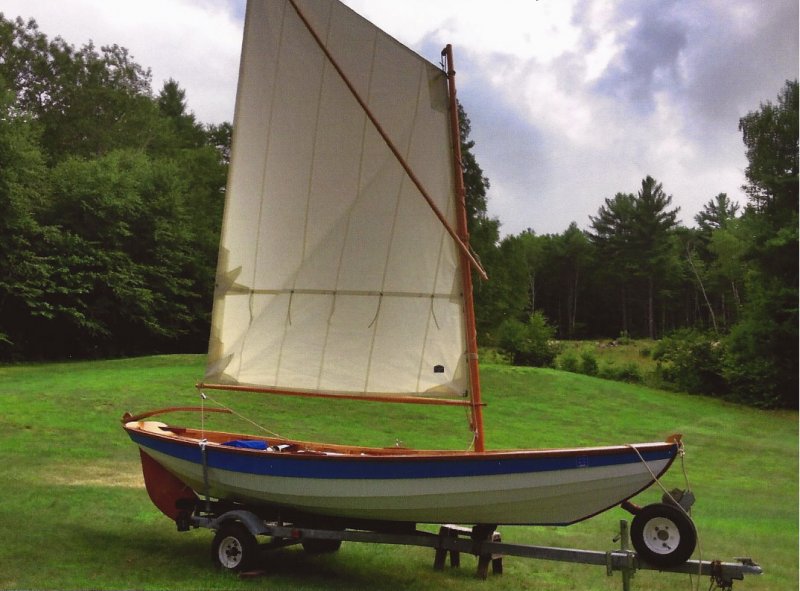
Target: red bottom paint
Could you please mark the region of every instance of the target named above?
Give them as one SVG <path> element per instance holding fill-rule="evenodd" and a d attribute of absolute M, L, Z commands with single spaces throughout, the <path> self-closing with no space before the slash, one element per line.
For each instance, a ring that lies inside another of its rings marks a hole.
<path fill-rule="evenodd" d="M 179 501 L 186 501 L 187 505 L 192 506 L 198 499 L 192 489 L 164 468 L 147 454 L 140 450 L 141 462 L 146 488 L 151 500 L 160 511 L 172 520 L 177 520 L 182 510 L 178 508 Z"/>

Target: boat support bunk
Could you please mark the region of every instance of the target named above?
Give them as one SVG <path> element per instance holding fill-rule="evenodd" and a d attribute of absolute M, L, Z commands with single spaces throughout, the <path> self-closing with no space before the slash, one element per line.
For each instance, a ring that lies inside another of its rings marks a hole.
<path fill-rule="evenodd" d="M 435 549 L 434 570 L 443 570 L 449 554 L 451 568 L 460 566 L 460 554 L 465 553 L 477 556 L 477 578 L 487 579 L 490 565 L 494 574 L 502 574 L 504 556 L 511 556 L 606 567 L 606 575 L 611 577 L 616 570 L 622 573 L 622 591 L 629 591 L 635 574 L 639 569 L 711 577 L 712 588 L 731 590 L 735 580 L 743 580 L 746 575 L 761 575 L 762 568 L 750 558 L 739 558 L 734 562 L 722 562 L 718 560 L 689 560 L 677 566 L 659 566 L 644 561 L 630 546 L 630 532 L 627 520 L 621 520 L 619 532 L 614 541 L 620 544 L 620 549 L 605 551 L 505 543 L 492 525 L 477 525 L 471 528 L 454 525 L 441 525 L 438 534 L 417 529 L 414 523 L 355 523 L 336 528 L 335 522 L 300 519 L 301 524 L 264 519 L 263 508 L 251 510 L 242 506 L 221 505 L 219 513 L 215 503 L 206 506 L 206 511 L 198 512 L 177 521 L 178 529 L 205 528 L 216 531 L 212 544 L 212 559 L 223 569 L 238 572 L 243 577 L 267 574 L 259 568 L 260 552 L 300 544 L 310 554 L 337 552 L 343 541 L 364 543 L 426 547 Z M 270 537 L 269 543 L 258 544 L 257 537 Z M 636 510 L 635 506 L 629 505 L 622 508 Z"/>

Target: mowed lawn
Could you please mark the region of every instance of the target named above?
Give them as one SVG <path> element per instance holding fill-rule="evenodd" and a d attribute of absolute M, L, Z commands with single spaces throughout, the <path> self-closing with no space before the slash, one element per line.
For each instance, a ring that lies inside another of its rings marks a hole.
<path fill-rule="evenodd" d="M 209 556 L 211 533 L 203 529 L 182 534 L 152 506 L 143 487 L 137 450 L 120 427 L 121 414 L 165 406 L 200 404 L 193 384 L 202 377 L 204 357 L 185 355 L 106 361 L 0 367 L 0 589 L 55 589 L 448 589 L 515 590 L 622 589 L 620 573 L 608 578 L 603 568 L 507 557 L 504 574 L 481 582 L 474 578 L 475 559 L 465 555 L 460 569 L 432 570 L 433 554 L 430 549 L 345 543 L 335 555 L 312 556 L 293 546 L 265 556 L 263 578 L 243 580 L 214 568 Z M 785 591 L 798 588 L 798 418 L 795 412 L 759 411 L 710 399 L 666 392 L 550 370 L 487 365 L 483 369 L 487 445 L 491 448 L 551 447 L 643 442 L 682 432 L 686 446 L 685 474 L 698 500 L 693 510 L 701 544 L 695 558 L 728 560 L 751 555 L 766 573 L 735 584 L 736 589 Z M 463 411 L 402 405 L 308 400 L 216 393 L 212 397 L 271 431 L 290 437 L 372 445 L 394 445 L 397 440 L 409 446 L 466 449 L 470 440 Z M 616 509 L 571 527 L 501 527 L 503 541 L 602 550 L 618 547 L 612 540 L 626 512 Z M 633 580 L 634 590 L 708 589 L 708 581 L 677 574 L 639 571 Z M 205 425 L 248 432 L 256 427 L 235 417 L 209 414 Z M 666 488 L 686 488 L 684 472 L 677 462 L 663 480 Z M 635 499 L 640 505 L 658 501 L 662 494 L 654 487 Z M 167 420 L 197 424 L 199 415 L 181 414 Z"/>

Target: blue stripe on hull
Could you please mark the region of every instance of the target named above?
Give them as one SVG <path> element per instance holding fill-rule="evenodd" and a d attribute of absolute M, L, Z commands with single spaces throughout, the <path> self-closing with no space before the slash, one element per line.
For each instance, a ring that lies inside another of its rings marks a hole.
<path fill-rule="evenodd" d="M 445 457 L 439 458 L 380 457 L 362 456 L 299 456 L 289 453 L 244 452 L 212 446 L 207 446 L 209 467 L 240 473 L 286 477 L 344 479 L 410 479 L 475 476 L 544 472 L 637 463 L 642 462 L 633 450 L 599 454 L 576 454 L 539 457 L 491 457 L 473 456 L 462 458 Z M 128 432 L 133 441 L 142 446 L 171 456 L 199 464 L 202 460 L 199 446 L 159 439 Z M 677 447 L 660 450 L 640 450 L 646 462 L 674 458 Z"/>

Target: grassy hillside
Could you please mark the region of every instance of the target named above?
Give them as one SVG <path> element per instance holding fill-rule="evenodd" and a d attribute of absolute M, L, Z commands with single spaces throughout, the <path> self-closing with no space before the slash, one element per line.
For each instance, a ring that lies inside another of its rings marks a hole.
<path fill-rule="evenodd" d="M 192 385 L 202 374 L 202 356 L 169 356 L 113 361 L 0 367 L 0 464 L 4 478 L 0 517 L 0 588 L 79 589 L 251 589 L 268 585 L 273 589 L 552 589 L 621 589 L 620 574 L 607 578 L 604 569 L 506 557 L 504 574 L 485 583 L 473 579 L 474 559 L 465 556 L 462 569 L 433 572 L 431 550 L 346 543 L 335 556 L 309 556 L 294 547 L 271 554 L 266 565 L 272 574 L 262 581 L 243 581 L 214 569 L 209 559 L 210 531 L 180 532 L 150 504 L 140 477 L 137 451 L 119 426 L 122 412 L 199 402 Z M 490 448 L 554 447 L 658 440 L 674 432 L 683 433 L 687 449 L 685 471 L 698 500 L 694 510 L 703 559 L 754 556 L 767 574 L 736 584 L 737 589 L 785 591 L 798 588 L 798 446 L 796 413 L 757 411 L 705 398 L 675 394 L 550 370 L 488 365 L 483 372 L 487 442 Z M 318 401 L 217 393 L 212 396 L 271 430 L 287 436 L 389 446 L 399 440 L 411 446 L 465 448 L 470 444 L 462 411 L 348 402 L 325 405 Z M 625 512 L 617 508 L 587 522 L 566 528 L 502 528 L 503 541 L 609 550 L 616 546 L 611 540 Z M 690 586 L 682 575 L 641 572 L 634 578 L 635 589 L 664 590 Z M 233 417 L 212 416 L 206 425 L 242 430 L 256 428 Z M 669 488 L 686 486 L 677 463 L 663 482 Z M 660 493 L 653 488 L 636 499 L 641 504 L 658 501 Z M 170 421 L 198 421 L 196 416 L 176 417 Z"/>

